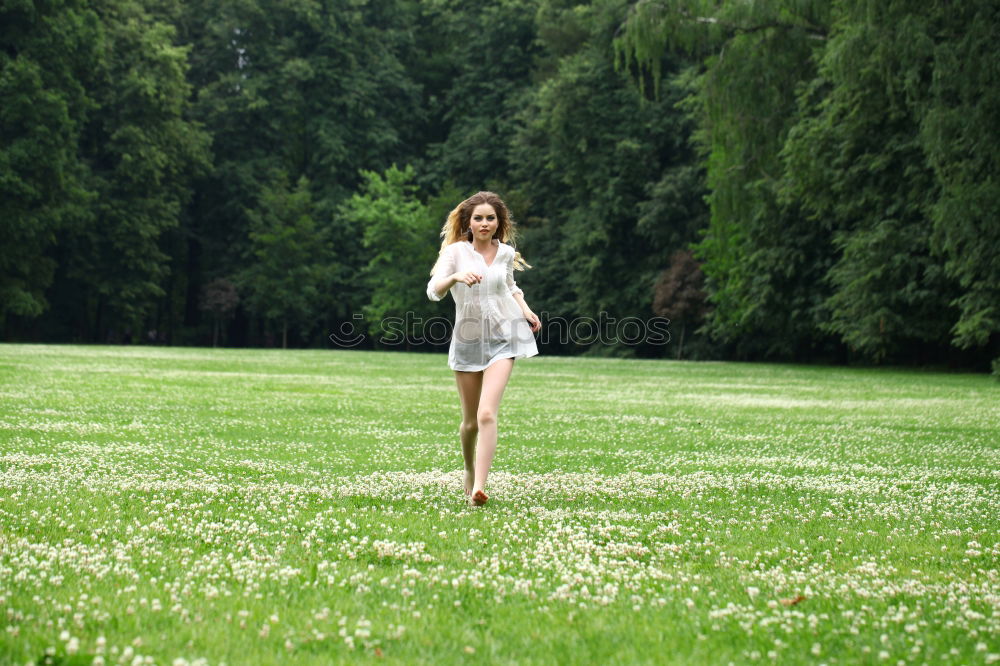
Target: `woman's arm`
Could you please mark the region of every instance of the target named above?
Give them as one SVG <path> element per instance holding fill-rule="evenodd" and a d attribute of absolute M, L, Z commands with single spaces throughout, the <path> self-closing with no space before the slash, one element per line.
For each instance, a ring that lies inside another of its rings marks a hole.
<path fill-rule="evenodd" d="M 428 295 L 431 301 L 440 301 L 444 296 L 457 281 L 457 274 L 453 274 L 440 278 L 436 275 L 432 279 L 428 291 Z"/>
<path fill-rule="evenodd" d="M 524 317 L 528 320 L 532 331 L 537 332 L 540 328 L 540 321 L 536 314 L 529 307 L 523 297 L 523 290 L 518 287 L 513 277 L 513 257 L 509 260 L 506 273 L 506 283 L 514 299 L 518 304 Z"/>
<path fill-rule="evenodd" d="M 526 315 L 531 312 L 530 308 L 527 304 L 523 297 L 523 291 L 519 290 L 513 294 L 513 297 L 520 307 L 521 311 Z"/>
<path fill-rule="evenodd" d="M 432 301 L 440 301 L 457 280 L 457 276 L 455 272 L 457 268 L 453 252 L 452 246 L 448 246 L 441 252 L 433 270 L 433 274 L 428 283 L 426 291 L 428 298 Z"/>
<path fill-rule="evenodd" d="M 514 299 L 519 305 L 526 320 L 529 322 L 532 332 L 537 332 L 541 328 L 540 320 L 536 314 L 532 311 L 523 298 L 523 291 L 519 290 L 513 295 Z"/>

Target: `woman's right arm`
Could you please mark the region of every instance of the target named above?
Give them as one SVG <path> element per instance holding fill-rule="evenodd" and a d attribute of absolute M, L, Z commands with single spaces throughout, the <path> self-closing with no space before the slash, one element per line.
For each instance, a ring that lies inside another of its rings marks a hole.
<path fill-rule="evenodd" d="M 475 271 L 456 272 L 457 266 L 455 262 L 453 246 L 449 246 L 444 250 L 435 266 L 434 273 L 427 285 L 427 297 L 433 301 L 440 301 L 455 283 L 463 283 L 470 287 L 483 281 L 483 275 Z"/>
<path fill-rule="evenodd" d="M 428 285 L 428 296 L 431 301 L 440 301 L 444 296 L 456 282 L 455 275 L 453 274 L 439 279 L 435 276 Z"/>
<path fill-rule="evenodd" d="M 433 274 L 427 286 L 427 296 L 432 301 L 440 301 L 455 283 L 457 281 L 455 273 L 456 269 L 454 254 L 451 246 L 447 246 L 441 253 L 435 266 Z"/>

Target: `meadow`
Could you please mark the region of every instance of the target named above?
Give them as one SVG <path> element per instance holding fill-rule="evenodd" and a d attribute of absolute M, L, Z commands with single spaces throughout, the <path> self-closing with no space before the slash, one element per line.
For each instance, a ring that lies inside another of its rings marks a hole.
<path fill-rule="evenodd" d="M 458 393 L 444 354 L 0 344 L 0 664 L 326 664 L 332 663 L 663 664 L 988 664 L 1000 661 L 1000 386 L 986 375 L 784 365 L 539 357 L 517 361 L 499 413 L 499 443 L 485 507 L 467 507 L 462 489 Z"/>

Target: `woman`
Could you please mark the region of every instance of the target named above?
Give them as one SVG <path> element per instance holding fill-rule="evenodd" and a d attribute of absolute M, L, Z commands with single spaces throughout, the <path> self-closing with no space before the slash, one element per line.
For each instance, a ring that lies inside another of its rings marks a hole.
<path fill-rule="evenodd" d="M 427 287 L 429 300 L 440 301 L 449 290 L 456 304 L 455 324 L 449 350 L 449 366 L 455 373 L 462 409 L 460 433 L 465 469 L 464 489 L 472 505 L 481 506 L 489 499 L 484 489 L 497 444 L 497 416 L 500 402 L 516 358 L 527 358 L 538 354 L 533 334 L 540 329 L 540 321 L 528 306 L 513 278 L 513 268 L 529 267 L 509 243 L 515 238 L 514 224 L 504 202 L 493 192 L 479 192 L 457 206 L 449 215 L 442 230 L 442 246 Z"/>

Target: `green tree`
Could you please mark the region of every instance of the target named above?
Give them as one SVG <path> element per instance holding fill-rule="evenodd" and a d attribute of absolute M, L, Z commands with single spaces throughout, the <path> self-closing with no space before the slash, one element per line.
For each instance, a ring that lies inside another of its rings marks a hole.
<path fill-rule="evenodd" d="M 703 219 L 702 171 L 691 167 L 695 157 L 688 141 L 691 127 L 684 113 L 675 107 L 680 91 L 671 86 L 659 100 L 645 100 L 626 72 L 616 71 L 611 41 L 627 3 L 607 0 L 586 4 L 556 1 L 542 3 L 536 17 L 542 50 L 537 84 L 518 117 L 519 130 L 512 143 L 510 159 L 518 193 L 528 201 L 524 241 L 537 268 L 524 287 L 536 286 L 539 299 L 536 308 L 568 318 L 576 316 L 600 317 L 601 311 L 616 319 L 651 316 L 655 281 L 673 252 L 692 240 Z M 614 344 L 610 349 L 591 348 L 592 353 L 631 353 L 635 351 Z"/>
<path fill-rule="evenodd" d="M 929 25 L 922 43 L 928 47 L 918 55 L 930 58 L 934 64 L 920 122 L 922 145 L 941 189 L 930 213 L 934 224 L 931 247 L 945 257 L 946 274 L 959 282 L 962 293 L 951 303 L 959 309 L 959 316 L 951 331 L 955 345 L 964 348 L 991 346 L 995 354 L 1000 326 L 1000 210 L 1000 134 L 995 130 L 1000 112 L 1000 72 L 997 68 L 996 44 L 1000 31 L 1000 7 L 990 0 L 971 0 L 961 3 L 934 3 L 935 22 Z"/>
<path fill-rule="evenodd" d="M 4 239 L 0 247 L 0 332 L 8 315 L 30 318 L 39 316 L 50 305 L 44 294 L 54 277 L 57 262 L 48 252 L 64 229 L 83 217 L 94 196 L 84 187 L 84 166 L 77 151 L 82 129 L 97 105 L 89 88 L 91 76 L 101 57 L 102 34 L 97 14 L 83 1 L 39 3 L 7 1 L 0 6 L 0 121 L 0 200 L 3 210 L 0 220 L 0 234 Z"/>
<path fill-rule="evenodd" d="M 369 333 L 384 344 L 403 344 L 409 349 L 410 341 L 422 334 L 421 323 L 434 314 L 427 305 L 425 282 L 420 280 L 434 263 L 438 248 L 433 236 L 442 223 L 432 217 L 427 206 L 418 199 L 413 166 L 408 165 L 401 170 L 394 165 L 381 174 L 363 170 L 364 185 L 345 203 L 343 215 L 363 240 L 368 259 L 361 276 L 370 299 L 363 309 Z"/>
<path fill-rule="evenodd" d="M 821 280 L 834 261 L 828 234 L 808 221 L 793 206 L 780 203 L 778 193 L 782 175 L 780 152 L 796 117 L 796 87 L 815 76 L 814 54 L 825 44 L 829 21 L 827 3 L 792 0 L 746 3 L 716 3 L 698 0 L 635 3 L 616 47 L 622 66 L 637 64 L 657 83 L 665 78 L 661 62 L 665 52 L 684 52 L 703 58 L 701 65 L 673 81 L 690 92 L 684 104 L 697 123 L 696 138 L 706 165 L 710 220 L 701 240 L 693 246 L 704 270 L 711 309 L 704 329 L 717 340 L 731 344 L 740 356 L 802 357 L 816 352 L 819 312 L 823 299 Z"/>
<path fill-rule="evenodd" d="M 932 169 L 927 163 L 919 135 L 920 109 L 914 100 L 926 95 L 924 82 L 930 77 L 931 62 L 921 45 L 927 38 L 926 18 L 907 3 L 876 3 L 864 11 L 844 11 L 833 24 L 829 40 L 818 62 L 817 78 L 801 92 L 799 120 L 790 132 L 784 150 L 787 189 L 783 195 L 803 209 L 811 223 L 831 232 L 836 261 L 824 280 L 833 288 L 823 305 L 829 314 L 819 325 L 874 361 L 900 358 L 917 344 L 948 345 L 948 329 L 957 314 L 950 305 L 957 285 L 945 277 L 942 262 L 931 253 L 929 214 L 941 191 Z"/>
<path fill-rule="evenodd" d="M 410 151 L 401 131 L 410 126 L 414 108 L 418 107 L 418 89 L 407 76 L 403 62 L 413 36 L 408 2 L 359 3 L 348 0 L 321 3 L 268 0 L 209 2 L 201 0 L 185 4 L 184 37 L 193 47 L 191 79 L 198 87 L 195 116 L 213 130 L 215 159 L 211 175 L 198 183 L 199 210 L 192 229 L 206 255 L 224 264 L 215 271 L 222 275 L 239 264 L 248 222 L 244 214 L 268 184 L 273 169 L 285 170 L 293 182 L 300 176 L 308 177 L 318 220 L 333 220 L 341 203 L 356 189 L 360 167 L 385 167 L 402 151 Z"/>
<path fill-rule="evenodd" d="M 828 3 L 794 0 L 720 4 L 699 0 L 642 1 L 635 5 L 618 50 L 624 63 L 637 62 L 660 81 L 658 58 L 666 50 L 688 49 L 706 56 L 689 101 L 696 110 L 708 166 L 712 216 L 706 237 L 698 244 L 714 308 L 709 328 L 724 340 L 753 333 L 781 353 L 780 333 L 798 345 L 830 332 L 872 360 L 913 358 L 914 350 L 959 346 L 997 349 L 1000 236 L 995 220 L 1000 209 L 995 124 L 1000 105 L 994 44 L 1000 27 L 1000 9 L 987 0 L 965 3 L 863 0 Z"/>
<path fill-rule="evenodd" d="M 324 233 L 314 220 L 315 208 L 306 177 L 300 177 L 294 190 L 290 190 L 285 172 L 276 172 L 272 182 L 261 195 L 258 206 L 246 212 L 250 225 L 248 232 L 248 249 L 244 257 L 243 268 L 233 277 L 250 312 L 278 325 L 281 332 L 282 348 L 287 348 L 289 326 L 295 326 L 305 337 L 312 328 L 329 279 L 331 250 Z"/>
<path fill-rule="evenodd" d="M 79 156 L 88 166 L 84 185 L 96 196 L 83 217 L 62 237 L 65 276 L 86 306 L 90 329 L 99 335 L 107 325 L 118 324 L 132 329 L 135 338 L 164 290 L 162 286 L 169 272 L 169 257 L 161 248 L 164 232 L 176 226 L 190 195 L 190 179 L 207 165 L 208 136 L 185 116 L 192 90 L 186 79 L 187 49 L 173 45 L 174 28 L 151 17 L 138 2 L 104 1 L 91 2 L 101 20 L 104 56 L 89 88 L 101 111 L 93 114 L 80 135 Z"/>
<path fill-rule="evenodd" d="M 531 87 L 533 58 L 538 49 L 535 40 L 534 11 L 538 0 L 502 0 L 486 3 L 469 0 L 431 0 L 418 3 L 421 11 L 415 57 L 409 72 L 423 87 L 422 109 L 426 123 L 426 150 L 416 162 L 419 181 L 427 190 L 436 190 L 443 182 L 452 181 L 469 193 L 488 188 L 503 190 L 509 182 L 511 165 L 507 151 L 510 138 L 516 130 L 515 118 L 525 96 Z"/>

